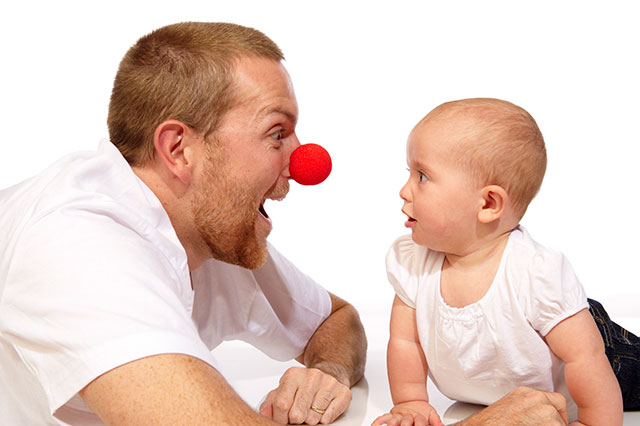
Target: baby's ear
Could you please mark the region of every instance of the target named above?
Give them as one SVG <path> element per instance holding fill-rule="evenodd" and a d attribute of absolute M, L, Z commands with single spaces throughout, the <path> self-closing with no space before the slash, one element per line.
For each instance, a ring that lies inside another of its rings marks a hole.
<path fill-rule="evenodd" d="M 506 207 L 508 200 L 508 195 L 505 189 L 497 185 L 489 185 L 481 189 L 483 205 L 478 214 L 478 220 L 482 223 L 490 223 L 500 218 Z"/>

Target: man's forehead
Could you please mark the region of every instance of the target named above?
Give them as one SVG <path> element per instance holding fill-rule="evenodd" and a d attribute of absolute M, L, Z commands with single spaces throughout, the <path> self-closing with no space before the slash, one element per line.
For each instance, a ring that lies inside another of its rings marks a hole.
<path fill-rule="evenodd" d="M 273 60 L 265 58 L 250 57 L 241 59 L 237 62 L 234 72 L 233 83 L 235 87 L 236 106 L 251 105 L 256 109 L 255 114 L 257 118 L 263 118 L 272 114 L 283 114 L 293 121 L 297 121 L 298 109 L 292 83 L 286 70 L 282 64 Z"/>

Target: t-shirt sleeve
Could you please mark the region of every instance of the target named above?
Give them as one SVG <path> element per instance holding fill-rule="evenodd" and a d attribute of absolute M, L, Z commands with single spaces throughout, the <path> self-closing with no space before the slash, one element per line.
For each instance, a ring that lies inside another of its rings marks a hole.
<path fill-rule="evenodd" d="M 585 292 L 570 263 L 564 255 L 556 251 L 548 249 L 539 249 L 534 255 L 530 265 L 528 274 L 525 280 L 526 286 L 522 294 L 526 316 L 531 324 L 542 336 L 546 336 L 556 325 L 565 319 L 588 307 L 588 303 Z"/>
<path fill-rule="evenodd" d="M 278 360 L 290 360 L 302 354 L 308 342 L 316 330 L 330 314 L 332 309 L 331 299 L 327 290 L 301 271 L 269 243 L 267 261 L 261 268 L 251 271 L 259 289 L 252 301 L 250 323 L 245 332 L 250 334 L 246 340 L 271 357 Z"/>
<path fill-rule="evenodd" d="M 426 262 L 427 249 L 419 246 L 413 242 L 411 235 L 404 235 L 395 240 L 388 252 L 386 258 L 386 267 L 388 280 L 393 287 L 397 295 L 404 303 L 415 309 L 420 278 L 424 275 Z"/>
<path fill-rule="evenodd" d="M 52 413 L 96 377 L 118 366 L 143 357 L 164 353 L 181 353 L 194 356 L 214 366 L 213 357 L 200 339 L 189 312 L 188 299 L 176 270 L 162 252 L 135 232 L 107 217 L 88 213 L 67 218 L 63 210 L 52 214 L 57 216 L 51 223 L 48 216 L 26 228 L 16 249 L 0 307 L 2 331 L 42 386 Z"/>

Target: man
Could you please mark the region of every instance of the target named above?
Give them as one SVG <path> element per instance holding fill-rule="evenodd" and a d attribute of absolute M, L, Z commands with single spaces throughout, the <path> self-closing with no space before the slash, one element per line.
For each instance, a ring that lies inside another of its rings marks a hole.
<path fill-rule="evenodd" d="M 299 142 L 294 131 L 299 110 L 279 47 L 258 31 L 229 24 L 183 23 L 162 28 L 137 41 L 122 61 L 114 84 L 108 119 L 111 142 L 103 142 L 96 153 L 75 154 L 60 161 L 39 176 L 1 192 L 2 261 L 0 282 L 4 283 L 0 308 L 0 416 L 2 424 L 54 424 L 58 420 L 73 424 L 91 424 L 99 419 L 109 424 L 269 424 L 268 416 L 279 422 L 331 422 L 349 406 L 350 387 L 362 377 L 367 343 L 354 307 L 316 285 L 265 242 L 272 225 L 265 208 L 266 199 L 283 199 L 288 191 L 288 160 Z M 250 409 L 218 374 L 210 350 L 229 338 L 246 340 L 276 359 L 297 359 L 307 367 L 288 370 L 262 407 L 263 416 Z"/>
<path fill-rule="evenodd" d="M 116 76 L 109 111 L 110 142 L 103 141 L 96 152 L 68 155 L 38 176 L 0 192 L 0 354 L 0 419 L 2 424 L 218 424 L 251 425 L 295 423 L 330 423 L 346 410 L 352 397 L 349 388 L 363 376 L 367 340 L 354 307 L 323 289 L 300 272 L 265 241 L 272 225 L 265 208 L 266 199 L 283 199 L 288 190 L 288 163 L 291 152 L 299 145 L 295 132 L 298 111 L 294 92 L 277 45 L 258 31 L 230 24 L 184 23 L 163 27 L 140 39 L 126 54 Z M 277 359 L 298 359 L 305 367 L 289 369 L 256 413 L 246 405 L 217 371 L 210 350 L 229 339 L 243 339 Z M 501 401 L 483 414 L 479 421 L 527 416 L 535 409 L 553 407 L 545 393 L 530 392 L 531 397 Z"/>

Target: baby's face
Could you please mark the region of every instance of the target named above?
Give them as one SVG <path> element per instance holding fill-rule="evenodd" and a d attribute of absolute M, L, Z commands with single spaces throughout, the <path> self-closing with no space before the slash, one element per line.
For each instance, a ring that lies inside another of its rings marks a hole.
<path fill-rule="evenodd" d="M 405 225 L 412 230 L 412 238 L 416 243 L 441 252 L 456 254 L 463 254 L 476 234 L 477 214 L 483 203 L 479 185 L 473 183 L 473 179 L 456 164 L 452 149 L 459 139 L 454 128 L 445 120 L 440 120 L 436 118 L 419 124 L 410 134 L 407 144 L 407 161 L 410 173 L 407 182 L 400 191 L 400 195 L 404 202 L 402 211 L 409 217 Z"/>

